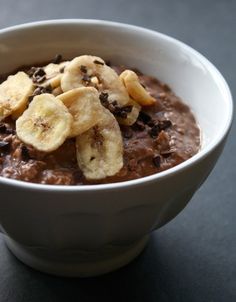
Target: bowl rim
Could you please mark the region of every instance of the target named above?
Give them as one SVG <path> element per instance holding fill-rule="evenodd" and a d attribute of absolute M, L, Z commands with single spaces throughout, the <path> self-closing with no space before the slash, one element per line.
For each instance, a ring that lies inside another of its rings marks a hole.
<path fill-rule="evenodd" d="M 123 189 L 148 184 L 171 176 L 176 173 L 181 172 L 196 164 L 208 156 L 224 139 L 228 133 L 232 124 L 233 116 L 233 99 L 228 85 L 222 74 L 219 71 L 207 58 L 197 51 L 180 40 L 154 30 L 130 24 L 96 19 L 53 19 L 51 20 L 47 20 L 25 23 L 4 28 L 0 30 L 0 35 L 11 32 L 20 30 L 31 29 L 38 27 L 45 27 L 59 25 L 89 25 L 104 26 L 116 29 L 120 29 L 138 32 L 162 39 L 171 42 L 175 44 L 199 60 L 208 70 L 220 89 L 228 107 L 228 115 L 224 124 L 217 135 L 212 142 L 207 145 L 192 157 L 176 166 L 161 172 L 140 178 L 136 179 L 114 183 L 89 185 L 54 185 L 40 184 L 11 179 L 0 176 L 0 183 L 11 186 L 21 188 L 25 188 L 29 190 L 52 191 L 75 192 L 86 191 L 115 190 L 121 188 Z"/>

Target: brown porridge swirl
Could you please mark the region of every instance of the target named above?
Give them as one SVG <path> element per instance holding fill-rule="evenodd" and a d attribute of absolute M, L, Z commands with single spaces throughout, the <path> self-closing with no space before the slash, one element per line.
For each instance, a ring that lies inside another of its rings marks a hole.
<path fill-rule="evenodd" d="M 154 105 L 148 106 L 143 106 L 139 114 L 137 121 L 131 126 L 120 125 L 123 141 L 123 166 L 118 173 L 112 176 L 97 180 L 89 180 L 85 178 L 77 163 L 75 142 L 75 138 L 68 138 L 57 150 L 50 152 L 42 152 L 29 145 L 22 142 L 17 136 L 16 131 L 15 120 L 9 117 L 0 122 L 0 176 L 29 182 L 45 184 L 60 185 L 83 185 L 120 182 L 139 178 L 160 172 L 166 170 L 179 164 L 188 159 L 198 152 L 200 148 L 200 130 L 192 113 L 189 107 L 182 102 L 171 90 L 167 85 L 162 83 L 157 79 L 135 70 L 139 77 L 140 82 L 156 101 Z M 125 68 L 124 66 L 111 66 L 119 75 Z M 38 88 L 37 94 L 45 93 L 45 89 L 50 89 L 45 88 Z"/>

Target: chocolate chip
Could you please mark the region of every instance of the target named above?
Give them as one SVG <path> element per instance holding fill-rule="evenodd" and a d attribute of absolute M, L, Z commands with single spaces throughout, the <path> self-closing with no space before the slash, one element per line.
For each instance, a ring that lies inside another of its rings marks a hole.
<path fill-rule="evenodd" d="M 3 151 L 8 151 L 10 146 L 10 143 L 5 141 L 0 141 L 0 150 Z"/>
<path fill-rule="evenodd" d="M 160 132 L 160 129 L 158 124 L 155 124 L 151 129 L 149 132 L 149 134 L 152 138 L 156 138 Z"/>
<path fill-rule="evenodd" d="M 141 111 L 140 112 L 138 118 L 138 119 L 142 121 L 146 124 L 150 122 L 151 120 L 151 116 L 146 113 L 147 112 Z"/>
<path fill-rule="evenodd" d="M 51 62 L 55 64 L 59 64 L 62 60 L 62 55 L 61 54 L 57 54 Z"/>
<path fill-rule="evenodd" d="M 104 65 L 104 63 L 97 60 L 92 61 L 96 64 L 100 65 Z"/>
<path fill-rule="evenodd" d="M 81 65 L 80 68 L 81 72 L 86 73 L 87 73 L 87 67 L 83 65 Z"/>
<path fill-rule="evenodd" d="M 153 158 L 152 160 L 154 165 L 158 168 L 160 168 L 161 161 L 161 157 L 158 155 L 154 157 Z"/>
<path fill-rule="evenodd" d="M 0 133 L 5 134 L 7 129 L 6 125 L 4 124 L 0 124 Z"/>
<path fill-rule="evenodd" d="M 28 148 L 24 145 L 22 145 L 21 148 L 21 154 L 23 161 L 27 161 L 31 158 L 29 152 Z"/>

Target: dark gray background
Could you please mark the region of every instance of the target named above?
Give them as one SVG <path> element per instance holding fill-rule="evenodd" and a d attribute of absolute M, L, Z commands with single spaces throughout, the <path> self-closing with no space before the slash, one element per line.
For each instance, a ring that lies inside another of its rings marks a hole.
<path fill-rule="evenodd" d="M 198 301 L 203 302 L 236 301 L 236 164 L 236 124 L 234 123 L 227 145 L 221 158 L 211 175 L 182 213 L 171 222 L 152 235 L 150 243 L 141 256 L 128 266 L 116 272 L 98 278 L 84 279 L 72 279 L 58 278 L 42 274 L 31 269 L 22 264 L 9 253 L 0 235 L 0 302 L 19 302 L 84 301 L 96 301 L 100 298 L 104 301 Z M 232 95 L 236 95 L 236 15 L 236 1 L 204 0 L 183 0 L 179 1 L 163 0 L 112 1 L 106 0 L 89 0 L 85 1 L 77 0 L 46 0 L 18 0 L 0 0 L 0 28 L 36 20 L 63 18 L 90 18 L 111 20 L 139 25 L 165 33 L 185 42 L 198 50 L 216 65 L 223 74 L 231 87 Z"/>

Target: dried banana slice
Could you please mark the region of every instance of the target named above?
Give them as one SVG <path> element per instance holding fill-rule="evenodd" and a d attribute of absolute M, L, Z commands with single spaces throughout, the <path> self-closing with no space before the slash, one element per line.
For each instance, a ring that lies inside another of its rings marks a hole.
<path fill-rule="evenodd" d="M 141 111 L 141 106 L 136 102 L 134 100 L 130 99 L 130 101 L 128 105 L 132 106 L 132 109 L 130 113 L 128 113 L 126 118 L 117 117 L 119 124 L 124 125 L 130 126 L 134 124 L 136 121 L 139 115 L 140 109 Z"/>
<path fill-rule="evenodd" d="M 40 94 L 42 95 L 35 96 L 28 108 L 23 114 L 16 122 L 16 132 L 18 136 L 24 143 L 32 145 L 35 148 L 40 151 L 49 152 L 56 150 L 63 143 L 70 133 L 71 129 L 72 121 L 72 117 L 65 105 L 61 101 L 50 94 Z"/>
<path fill-rule="evenodd" d="M 60 86 L 57 87 L 52 90 L 52 94 L 55 96 L 57 96 L 63 93 L 63 92 Z"/>
<path fill-rule="evenodd" d="M 124 85 L 117 74 L 113 69 L 106 65 L 104 61 L 99 57 L 87 55 L 83 55 L 75 58 L 66 66 L 64 73 L 61 80 L 61 86 L 63 91 L 65 92 L 78 87 L 89 86 L 95 87 L 99 92 L 108 93 L 108 98 L 109 102 L 117 101 L 120 106 L 126 106 L 129 102 L 129 97 Z"/>
<path fill-rule="evenodd" d="M 140 83 L 139 79 L 137 75 L 134 71 L 129 70 L 125 70 L 120 74 L 120 78 L 123 82 L 130 96 L 137 102 L 141 105 L 143 106 L 147 106 L 152 105 L 156 102 L 155 98 L 152 97 Z"/>
<path fill-rule="evenodd" d="M 59 64 L 49 63 L 51 64 L 46 65 L 43 69 L 45 73 L 46 80 L 40 85 L 45 86 L 46 86 L 50 85 L 53 89 L 59 87 L 60 85 L 61 80 L 62 76 L 62 72 L 68 63 L 68 61 L 64 61 Z"/>
<path fill-rule="evenodd" d="M 70 137 L 74 137 L 81 134 L 96 125 L 100 118 L 100 113 L 102 112 L 103 108 L 100 102 L 99 97 L 99 93 L 95 88 L 91 87 L 83 87 L 79 88 L 76 88 L 62 94 L 57 97 L 59 99 L 64 103 L 73 117 L 73 121 L 71 130 Z"/>
<path fill-rule="evenodd" d="M 16 74 L 8 77 L 6 81 L 3 82 L 0 86 L 0 121 L 15 112 L 22 112 L 26 107 L 28 101 L 28 97 L 33 93 L 34 86 L 32 81 L 26 73 L 22 72 L 19 72 Z"/>
<path fill-rule="evenodd" d="M 87 179 L 101 179 L 114 175 L 122 168 L 123 164 L 123 143 L 121 134 L 119 126 L 116 120 L 109 110 L 103 108 L 101 116 L 101 120 L 97 124 L 97 125 L 87 131 L 76 138 L 77 160 L 80 168 L 84 174 Z"/>

